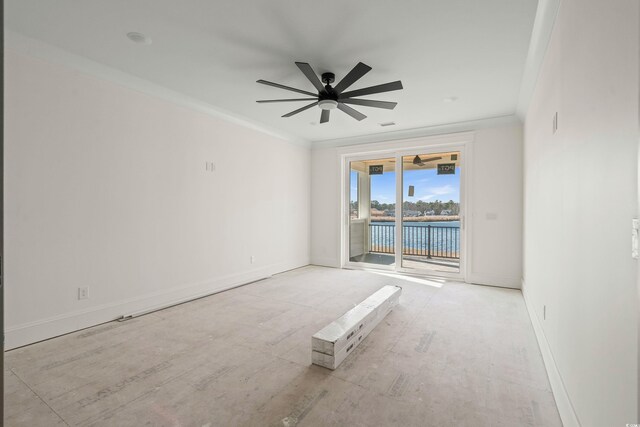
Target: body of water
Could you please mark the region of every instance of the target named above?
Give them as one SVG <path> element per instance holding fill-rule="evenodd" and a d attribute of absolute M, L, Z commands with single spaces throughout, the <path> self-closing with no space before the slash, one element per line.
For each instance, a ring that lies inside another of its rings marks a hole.
<path fill-rule="evenodd" d="M 403 227 L 403 253 L 407 255 L 432 256 L 454 258 L 459 258 L 460 238 L 460 221 L 426 221 L 424 222 L 404 222 Z M 371 252 L 393 253 L 395 245 L 395 223 L 385 222 L 370 222 Z"/>

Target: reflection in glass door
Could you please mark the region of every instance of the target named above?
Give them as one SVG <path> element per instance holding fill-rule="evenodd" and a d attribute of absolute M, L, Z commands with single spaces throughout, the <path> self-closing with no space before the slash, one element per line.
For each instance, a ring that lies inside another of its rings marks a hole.
<path fill-rule="evenodd" d="M 402 157 L 403 168 L 402 179 L 402 269 L 419 271 L 443 274 L 451 273 L 456 274 L 460 272 L 461 243 L 460 222 L 460 175 L 461 153 L 457 151 L 439 153 L 417 154 Z"/>
<path fill-rule="evenodd" d="M 349 261 L 364 264 L 373 264 L 387 268 L 395 268 L 395 220 L 396 198 L 396 163 L 395 158 L 353 161 L 349 162 L 349 222 L 348 226 L 349 240 L 348 247 Z"/>

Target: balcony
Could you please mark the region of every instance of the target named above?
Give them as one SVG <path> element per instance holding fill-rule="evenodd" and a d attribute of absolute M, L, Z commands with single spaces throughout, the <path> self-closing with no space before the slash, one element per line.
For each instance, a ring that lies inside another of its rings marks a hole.
<path fill-rule="evenodd" d="M 411 224 L 404 223 L 403 228 L 403 267 L 409 268 L 442 272 L 458 272 L 460 263 L 460 226 L 453 226 L 431 225 L 427 223 Z M 395 244 L 396 236 L 394 223 L 368 223 L 362 222 L 363 229 L 367 225 L 366 241 L 362 246 L 362 251 L 353 251 L 353 246 L 350 261 L 382 265 L 395 265 Z M 356 238 L 359 233 L 357 229 L 351 236 Z"/>

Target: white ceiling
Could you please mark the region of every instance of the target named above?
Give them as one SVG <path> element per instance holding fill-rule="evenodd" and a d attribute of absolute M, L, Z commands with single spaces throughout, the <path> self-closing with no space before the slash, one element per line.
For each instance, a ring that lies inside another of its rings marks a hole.
<path fill-rule="evenodd" d="M 349 0 L 328 0 L 320 2 L 301 0 L 54 0 L 5 0 L 5 25 L 8 29 L 117 69 L 222 109 L 261 126 L 312 141 L 352 137 L 510 115 L 515 113 L 538 0 Z M 296 93 L 257 84 L 256 80 L 263 79 L 314 92 L 313 86 L 295 66 L 294 61 L 309 62 L 317 73 L 333 71 L 338 82 L 359 60 L 374 68 L 349 90 L 402 79 L 405 90 L 364 97 L 400 103 L 393 111 L 357 106 L 352 106 L 369 117 L 359 122 L 339 111 L 333 111 L 329 123 L 319 125 L 320 109 L 313 108 L 290 118 L 279 117 L 306 104 L 302 103 L 256 104 L 257 99 L 297 98 Z M 152 45 L 133 44 L 125 35 L 132 31 L 142 32 L 153 39 Z M 379 123 L 395 121 L 397 126 L 382 128 Z M 446 97 L 458 97 L 455 103 L 442 102 Z"/>

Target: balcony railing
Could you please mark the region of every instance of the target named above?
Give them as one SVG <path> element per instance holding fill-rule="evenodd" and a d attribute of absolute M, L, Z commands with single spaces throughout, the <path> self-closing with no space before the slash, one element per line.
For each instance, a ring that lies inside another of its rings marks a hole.
<path fill-rule="evenodd" d="M 403 224 L 403 255 L 423 256 L 429 258 L 442 258 L 459 259 L 460 233 L 460 227 L 423 225 Z M 369 224 L 369 230 L 370 252 L 375 253 L 382 253 L 395 254 L 395 224 Z"/>

